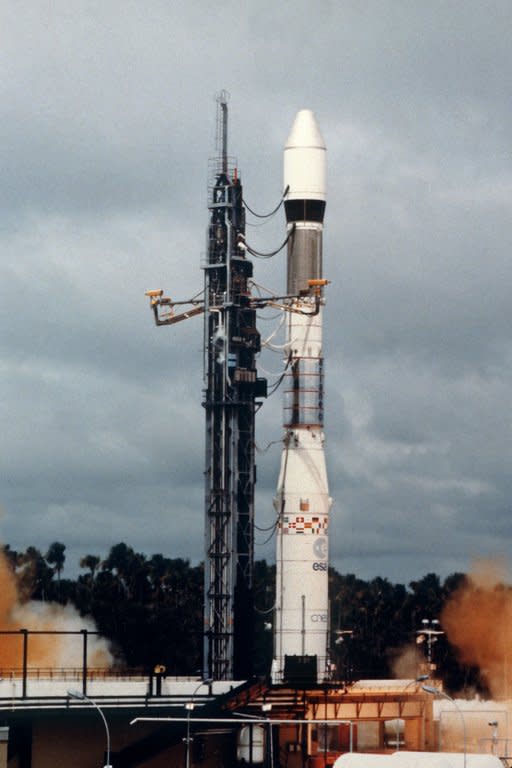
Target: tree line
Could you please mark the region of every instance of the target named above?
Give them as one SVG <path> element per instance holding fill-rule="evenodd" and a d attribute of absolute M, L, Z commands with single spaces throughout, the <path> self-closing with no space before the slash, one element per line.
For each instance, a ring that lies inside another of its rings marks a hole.
<path fill-rule="evenodd" d="M 100 633 L 112 643 L 114 655 L 120 665 L 149 671 L 159 664 L 164 665 L 169 675 L 195 674 L 201 669 L 203 614 L 203 564 L 193 566 L 187 559 L 167 557 L 161 554 L 144 555 L 122 542 L 113 546 L 105 559 L 89 553 L 80 559 L 81 572 L 75 579 L 63 578 L 66 546 L 60 542 L 53 542 L 45 553 L 32 546 L 20 553 L 4 545 L 4 554 L 15 577 L 21 602 L 32 600 L 74 605 L 81 615 L 92 617 Z M 335 676 L 348 682 L 354 679 L 396 677 L 395 664 L 407 646 L 416 657 L 417 669 L 426 662 L 427 642 L 420 643 L 422 622 L 440 617 L 447 599 L 467 580 L 465 574 L 455 573 L 443 581 L 433 572 L 405 586 L 379 577 L 367 581 L 352 574 L 343 575 L 329 568 L 331 650 Z M 255 613 L 254 674 L 260 676 L 269 674 L 272 654 L 272 611 L 275 587 L 275 566 L 263 560 L 255 562 L 254 581 Z M 444 635 L 438 635 L 429 651 L 448 690 L 459 691 L 468 687 L 487 693 L 477 669 L 460 663 L 456 652 Z M 405 676 L 415 677 L 414 668 Z"/>

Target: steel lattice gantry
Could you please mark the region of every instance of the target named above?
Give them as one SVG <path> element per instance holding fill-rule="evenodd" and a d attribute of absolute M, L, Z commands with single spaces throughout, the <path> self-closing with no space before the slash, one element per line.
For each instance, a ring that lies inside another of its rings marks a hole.
<path fill-rule="evenodd" d="M 245 250 L 240 247 L 240 236 L 245 234 L 245 215 L 242 199 L 242 187 L 235 170 L 228 167 L 227 146 L 227 104 L 219 101 L 222 148 L 214 170 L 209 195 L 208 255 L 205 269 L 204 372 L 205 377 L 204 404 L 206 415 L 205 502 L 205 612 L 204 674 L 214 679 L 243 679 L 251 674 L 253 622 L 254 496 L 255 471 L 254 452 L 256 398 L 266 396 L 266 380 L 257 376 L 255 357 L 260 348 L 260 337 L 256 327 L 256 311 L 252 307 L 248 282 L 252 275 L 252 263 L 245 258 Z"/>

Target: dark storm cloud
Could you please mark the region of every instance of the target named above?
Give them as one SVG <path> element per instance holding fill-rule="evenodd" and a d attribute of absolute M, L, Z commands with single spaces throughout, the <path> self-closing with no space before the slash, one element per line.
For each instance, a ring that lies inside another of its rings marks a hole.
<path fill-rule="evenodd" d="M 331 493 L 335 500 L 332 528 L 333 563 L 341 570 L 408 581 L 426 572 L 464 570 L 474 555 L 509 552 L 511 348 L 511 285 L 510 12 L 509 2 L 324 2 L 312 20 L 310 3 L 224 3 L 220 6 L 123 3 L 6 3 L 2 9 L 0 250 L 4 271 L 1 310 L 3 538 L 17 548 L 63 540 L 74 557 L 105 550 L 120 539 L 145 552 L 161 551 L 198 560 L 202 557 L 203 497 L 202 324 L 197 318 L 174 328 L 155 329 L 143 293 L 148 288 L 164 288 L 174 298 L 188 298 L 202 287 L 200 259 L 205 247 L 207 158 L 214 153 L 214 95 L 221 87 L 230 90 L 230 151 L 238 156 L 248 202 L 259 210 L 270 210 L 282 191 L 282 147 L 297 109 L 310 106 L 316 112 L 328 146 L 329 188 L 325 242 L 325 272 L 330 280 L 326 313 L 326 433 Z M 258 524 L 271 526 L 279 455 L 281 428 L 280 392 L 258 413 Z M 248 240 L 262 250 L 270 250 L 284 237 L 282 220 L 248 229 Z M 255 262 L 256 279 L 278 291 L 284 282 L 283 254 L 271 262 Z M 260 530 L 256 555 L 273 558 L 273 542 Z M 265 355 L 261 364 L 278 376 L 282 354 Z M 261 321 L 262 335 L 270 335 L 275 323 Z"/>

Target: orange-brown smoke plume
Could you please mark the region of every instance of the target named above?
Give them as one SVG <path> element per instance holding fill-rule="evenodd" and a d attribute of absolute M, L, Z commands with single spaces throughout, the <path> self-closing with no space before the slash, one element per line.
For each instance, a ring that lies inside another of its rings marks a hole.
<path fill-rule="evenodd" d="M 1 673 L 5 675 L 22 667 L 23 647 L 23 636 L 17 632 L 23 628 L 29 631 L 27 650 L 28 664 L 29 668 L 59 668 L 80 667 L 82 663 L 82 637 L 78 635 L 36 635 L 29 632 L 42 631 L 79 631 L 83 629 L 94 631 L 94 627 L 90 620 L 82 618 L 74 608 L 57 604 L 36 602 L 20 603 L 15 577 L 3 553 L 0 551 L 0 630 L 16 632 L 16 634 L 0 634 L 0 661 Z M 88 667 L 109 667 L 112 663 L 112 657 L 105 640 L 93 636 L 88 639 Z"/>
<path fill-rule="evenodd" d="M 446 604 L 441 617 L 441 622 L 450 643 L 458 649 L 460 660 L 464 663 L 478 666 L 482 675 L 494 697 L 509 697 L 512 693 L 512 669 L 508 669 L 512 664 L 511 646 L 512 640 L 512 589 L 504 563 L 480 561 L 474 567 L 465 584 L 457 590 Z"/>

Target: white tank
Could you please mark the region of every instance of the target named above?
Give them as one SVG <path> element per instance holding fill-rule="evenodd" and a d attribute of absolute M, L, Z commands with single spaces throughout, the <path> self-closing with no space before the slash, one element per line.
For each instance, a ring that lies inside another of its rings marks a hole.
<path fill-rule="evenodd" d="M 426 768 L 430 768 L 431 762 L 434 756 L 445 761 L 443 765 L 447 765 L 451 768 L 504 768 L 501 761 L 496 755 L 474 753 L 452 752 L 433 753 L 423 752 L 414 752 L 402 751 L 393 753 L 393 764 L 400 768 Z M 436 762 L 435 766 L 441 768 L 441 764 Z"/>
<path fill-rule="evenodd" d="M 453 768 L 445 753 L 419 752 L 409 752 L 405 750 L 393 753 L 390 757 L 391 761 L 390 768 Z"/>
<path fill-rule="evenodd" d="M 261 765 L 264 761 L 264 749 L 265 735 L 263 725 L 243 725 L 238 732 L 237 745 L 237 761 L 245 760 L 247 765 Z"/>
<path fill-rule="evenodd" d="M 497 756 L 485 754 L 464 753 L 432 752 L 419 752 L 402 750 L 390 754 L 354 753 L 346 753 L 340 756 L 334 763 L 333 768 L 465 768 L 504 768 Z"/>
<path fill-rule="evenodd" d="M 360 753 L 352 752 L 354 753 L 346 753 L 337 758 L 332 768 L 391 768 L 391 755 Z"/>

